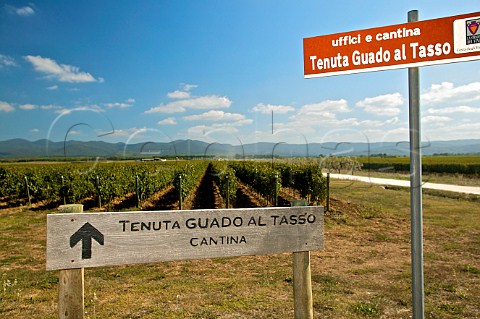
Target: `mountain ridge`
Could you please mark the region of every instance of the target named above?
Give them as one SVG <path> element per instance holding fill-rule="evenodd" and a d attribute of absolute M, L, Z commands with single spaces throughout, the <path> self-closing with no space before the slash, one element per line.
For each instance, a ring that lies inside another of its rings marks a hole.
<path fill-rule="evenodd" d="M 204 156 L 243 157 L 269 157 L 273 156 L 286 157 L 313 157 L 334 155 L 341 156 L 409 156 L 409 142 L 344 143 L 327 142 L 323 143 L 296 144 L 265 142 L 260 142 L 238 145 L 211 143 L 195 140 L 178 140 L 168 143 L 149 142 L 132 144 L 102 142 L 104 141 L 77 141 L 55 142 L 44 139 L 32 141 L 22 139 L 0 140 L 0 158 L 6 159 L 19 158 L 99 157 L 113 158 L 123 157 L 127 158 L 140 157 Z M 435 141 L 422 143 L 422 155 L 450 154 L 469 154 L 480 155 L 480 139 L 465 139 L 450 141 Z"/>

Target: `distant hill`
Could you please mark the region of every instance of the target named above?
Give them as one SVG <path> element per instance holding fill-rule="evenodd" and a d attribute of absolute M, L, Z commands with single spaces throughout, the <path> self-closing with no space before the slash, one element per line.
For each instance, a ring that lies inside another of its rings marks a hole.
<path fill-rule="evenodd" d="M 333 155 L 342 156 L 370 156 L 374 155 L 409 156 L 409 147 L 408 142 L 364 143 L 312 143 L 306 145 L 262 142 L 240 145 L 218 144 L 219 143 L 209 144 L 205 142 L 194 140 L 179 140 L 168 143 L 157 143 L 151 142 L 134 144 L 112 143 L 97 141 L 84 142 L 80 141 L 54 142 L 45 140 L 29 141 L 22 139 L 0 141 L 0 158 L 8 159 L 15 158 L 41 158 L 76 157 L 101 157 L 105 158 L 142 157 L 199 156 L 204 155 L 230 157 L 269 157 L 273 156 L 288 157 L 312 157 Z M 480 154 L 480 140 L 435 141 L 423 144 L 422 151 L 423 155 L 446 154 Z"/>

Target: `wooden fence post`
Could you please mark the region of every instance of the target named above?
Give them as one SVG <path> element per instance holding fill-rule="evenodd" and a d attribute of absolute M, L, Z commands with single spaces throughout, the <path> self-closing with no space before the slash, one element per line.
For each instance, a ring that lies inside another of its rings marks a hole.
<path fill-rule="evenodd" d="M 61 195 L 63 199 L 63 205 L 66 205 L 66 199 L 65 184 L 64 177 L 62 174 L 61 179 Z"/>
<path fill-rule="evenodd" d="M 31 206 L 31 200 L 29 187 L 28 178 L 27 176 L 24 176 L 24 178 L 26 190 L 29 206 Z"/>
<path fill-rule="evenodd" d="M 140 188 L 139 177 L 137 174 L 135 177 L 136 193 L 136 207 L 139 208 L 140 206 Z"/>
<path fill-rule="evenodd" d="M 99 176 L 97 175 L 95 180 L 97 193 L 97 203 L 99 208 L 103 207 L 102 206 L 102 202 L 101 195 L 100 185 Z"/>
<path fill-rule="evenodd" d="M 311 276 L 310 255 L 310 251 L 306 251 L 302 252 L 293 252 L 293 275 L 294 309 L 294 319 L 313 319 L 313 302 L 312 291 Z M 291 201 L 291 206 L 307 206 L 306 200 L 299 200 L 297 201 Z"/>
<path fill-rule="evenodd" d="M 77 269 L 60 270 L 59 275 L 58 298 L 58 317 L 61 319 L 84 319 L 84 268 Z M 60 213 L 79 213 L 83 212 L 83 205 L 79 204 L 60 205 L 59 209 Z"/>
<path fill-rule="evenodd" d="M 226 195 L 226 208 L 228 209 L 230 205 L 229 203 L 230 193 L 230 187 L 229 185 L 230 183 L 228 174 L 227 173 L 225 177 L 227 182 L 226 188 L 227 186 Z"/>
<path fill-rule="evenodd" d="M 330 173 L 327 173 L 326 182 L 327 180 L 326 197 L 326 211 L 329 212 L 330 210 Z"/>
<path fill-rule="evenodd" d="M 182 195 L 183 197 L 182 190 L 182 176 L 181 173 L 178 177 L 179 189 L 179 210 L 182 210 L 183 208 L 183 200 Z"/>

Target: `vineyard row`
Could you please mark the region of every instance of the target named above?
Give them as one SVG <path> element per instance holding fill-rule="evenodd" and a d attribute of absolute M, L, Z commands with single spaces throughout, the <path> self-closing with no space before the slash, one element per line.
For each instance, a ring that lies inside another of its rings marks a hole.
<path fill-rule="evenodd" d="M 137 203 L 172 185 L 180 201 L 189 195 L 207 169 L 208 161 L 173 161 L 158 163 L 102 163 L 92 167 L 89 163 L 20 165 L 14 164 L 0 167 L 0 202 L 7 202 L 29 200 L 52 202 L 78 203 L 87 198 L 97 199 L 99 205 L 111 203 L 114 199 L 136 194 Z M 273 165 L 266 162 L 234 161 L 217 161 L 210 164 L 208 173 L 213 175 L 215 181 L 227 202 L 235 199 L 238 185 L 237 180 L 249 185 L 257 192 L 274 204 L 281 187 L 292 188 L 311 203 L 321 202 L 325 199 L 326 182 L 317 163 L 277 163 Z"/>
<path fill-rule="evenodd" d="M 475 156 L 427 156 L 422 158 L 422 172 L 427 173 L 454 174 L 476 175 L 480 175 L 480 156 Z M 355 159 L 362 165 L 362 169 L 367 170 L 374 170 L 402 172 L 406 172 L 410 170 L 410 161 L 409 157 L 366 157 Z"/>

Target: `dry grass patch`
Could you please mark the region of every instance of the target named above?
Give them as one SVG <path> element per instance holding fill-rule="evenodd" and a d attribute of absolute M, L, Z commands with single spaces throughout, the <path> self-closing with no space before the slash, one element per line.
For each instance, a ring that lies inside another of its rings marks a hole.
<path fill-rule="evenodd" d="M 385 189 L 358 183 L 348 185 L 335 181 L 332 186 L 332 210 L 326 214 L 325 250 L 312 252 L 312 276 L 315 318 L 409 318 L 411 314 L 409 193 L 403 190 Z M 85 277 L 86 281 L 85 302 L 87 318 L 223 318 L 293 318 L 291 254 L 172 262 L 155 264 L 87 269 Z M 480 203 L 475 201 L 424 195 L 424 239 L 426 318 L 480 318 L 478 303 L 480 293 Z M 0 318 L 56 318 L 56 303 L 58 272 L 45 272 L 45 213 L 20 208 L 0 210 L 0 283 Z"/>

